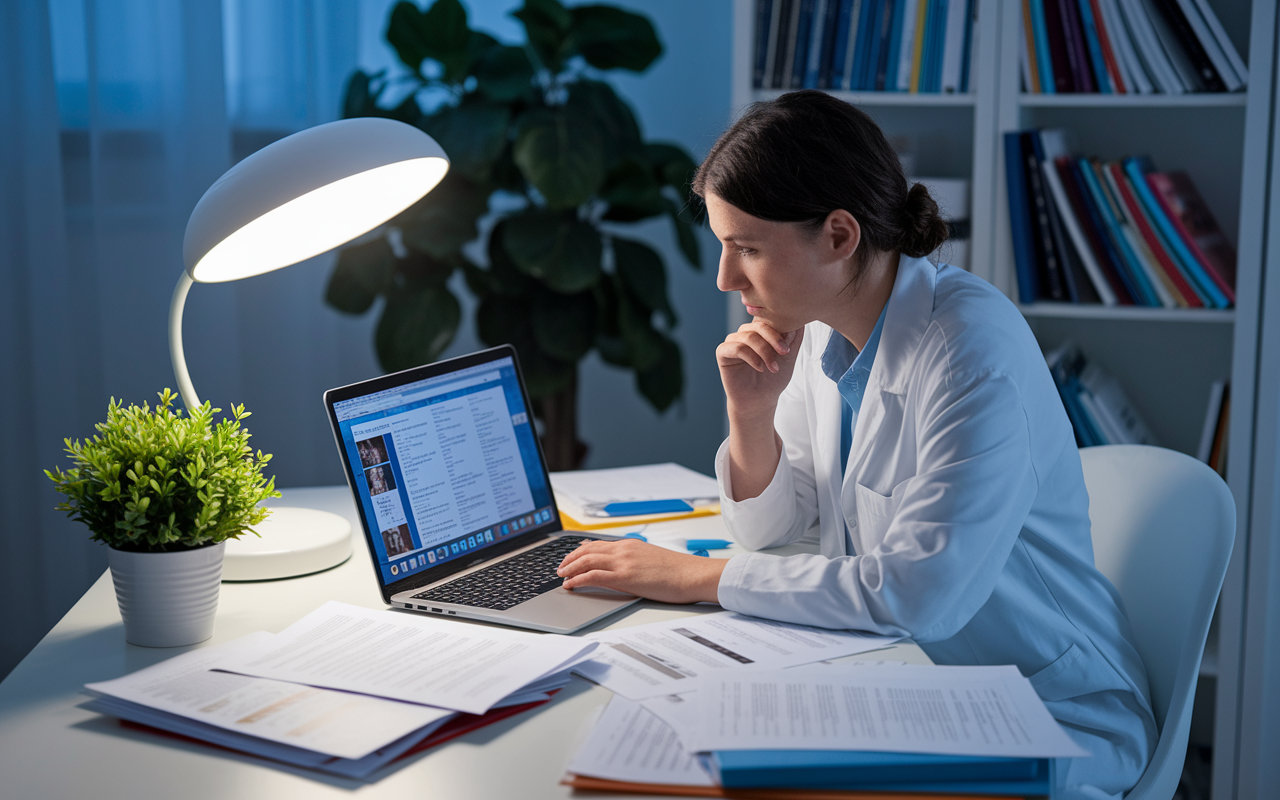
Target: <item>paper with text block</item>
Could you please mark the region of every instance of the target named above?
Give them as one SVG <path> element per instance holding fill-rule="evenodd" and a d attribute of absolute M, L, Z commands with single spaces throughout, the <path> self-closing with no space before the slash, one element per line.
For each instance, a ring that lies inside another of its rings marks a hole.
<path fill-rule="evenodd" d="M 698 731 L 682 738 L 690 752 L 722 750 L 835 749 L 982 756 L 1045 758 L 1087 756 L 1055 721 L 1028 681 L 1012 666 L 907 666 L 899 667 L 804 668 L 783 671 L 716 673 L 704 677 L 692 698 L 697 704 Z"/>
<path fill-rule="evenodd" d="M 120 710 L 119 700 L 232 732 L 340 758 L 359 759 L 414 732 L 454 716 L 451 712 L 436 708 L 267 679 L 210 670 L 210 666 L 240 652 L 270 643 L 272 635 L 261 631 L 230 642 L 190 652 L 112 681 L 86 684 L 87 693 L 104 701 L 104 707 Z"/>
<path fill-rule="evenodd" d="M 574 669 L 578 674 L 630 699 L 639 699 L 696 690 L 696 677 L 731 668 L 779 669 L 841 657 L 889 646 L 899 638 L 830 630 L 756 618 L 726 611 L 630 627 L 596 632 L 583 637 L 601 643 L 590 660 Z"/>
<path fill-rule="evenodd" d="M 263 646 L 218 664 L 218 668 L 234 672 L 424 704 L 475 714 L 483 714 L 506 697 L 568 666 L 596 643 L 579 638 L 549 634 L 536 634 L 362 608 L 331 601 L 286 629 Z"/>
<path fill-rule="evenodd" d="M 714 783 L 699 765 L 697 759 L 683 748 L 675 730 L 641 705 L 615 695 L 604 710 L 589 736 L 568 767 L 569 771 L 576 774 L 618 781 L 695 786 L 710 786 Z"/>

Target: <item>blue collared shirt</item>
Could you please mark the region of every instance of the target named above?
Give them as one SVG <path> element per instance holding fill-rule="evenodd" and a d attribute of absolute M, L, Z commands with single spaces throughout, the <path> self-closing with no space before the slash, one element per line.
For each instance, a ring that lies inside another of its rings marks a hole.
<path fill-rule="evenodd" d="M 842 475 L 847 470 L 848 458 L 858 414 L 878 348 L 885 317 L 886 304 L 861 352 L 841 334 L 833 329 L 821 359 L 822 371 L 835 383 L 843 399 L 840 449 Z"/>

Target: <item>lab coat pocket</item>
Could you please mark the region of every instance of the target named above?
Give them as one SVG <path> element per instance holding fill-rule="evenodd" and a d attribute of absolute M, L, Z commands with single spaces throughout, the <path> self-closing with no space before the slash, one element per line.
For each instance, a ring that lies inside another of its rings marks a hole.
<path fill-rule="evenodd" d="M 863 543 L 874 544 L 882 541 L 895 514 L 898 502 L 893 496 L 885 496 L 859 483 L 855 483 L 855 494 L 857 506 L 857 521 Z"/>
<path fill-rule="evenodd" d="M 1079 663 L 1084 653 L 1076 644 L 1072 644 L 1064 653 L 1047 666 L 1027 678 L 1042 700 L 1053 701 L 1069 699 L 1089 691 L 1087 678 L 1079 674 L 1079 668 L 1084 665 Z"/>

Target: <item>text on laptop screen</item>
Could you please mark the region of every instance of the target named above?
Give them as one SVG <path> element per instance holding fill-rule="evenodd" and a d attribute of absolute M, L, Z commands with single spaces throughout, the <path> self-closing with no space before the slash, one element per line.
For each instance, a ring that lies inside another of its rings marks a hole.
<path fill-rule="evenodd" d="M 526 410 L 512 358 L 506 358 L 333 404 L 366 519 L 377 533 L 373 537 L 375 554 L 384 584 L 398 581 L 415 572 L 458 558 L 553 519 L 551 493 L 540 462 L 533 426 Z"/>

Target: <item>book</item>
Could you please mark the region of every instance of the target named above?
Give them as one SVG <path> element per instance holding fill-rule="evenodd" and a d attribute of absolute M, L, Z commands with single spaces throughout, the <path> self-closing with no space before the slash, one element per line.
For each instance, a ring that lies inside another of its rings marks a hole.
<path fill-rule="evenodd" d="M 1078 14 L 1081 24 L 1089 65 L 1096 83 L 1096 91 L 1103 94 L 1110 94 L 1114 93 L 1103 50 L 1102 39 L 1099 35 L 1098 25 L 1095 20 L 1093 4 L 1091 0 L 1078 0 Z"/>
<path fill-rule="evenodd" d="M 1131 282 L 1128 275 L 1118 263 L 1118 255 L 1114 251 L 1097 212 L 1091 200 L 1078 163 L 1069 157 L 1060 157 L 1055 163 L 1068 197 L 1096 259 L 1121 304 L 1141 304 L 1141 297 Z"/>
<path fill-rule="evenodd" d="M 921 77 L 925 35 L 928 23 L 928 10 L 932 0 L 919 0 L 917 8 L 917 15 L 915 35 L 912 47 L 912 65 L 909 92 L 916 93 L 921 91 Z"/>
<path fill-rule="evenodd" d="M 1114 48 L 1108 28 L 1108 23 L 1103 11 L 1103 3 L 1099 0 L 1089 0 L 1095 28 L 1109 83 L 1113 93 L 1129 93 L 1126 82 L 1120 68 L 1120 64 Z"/>
<path fill-rule="evenodd" d="M 784 25 L 780 26 L 778 31 L 780 60 L 775 68 L 775 80 L 772 88 L 779 89 L 789 88 L 791 84 L 792 72 L 795 60 L 798 29 L 802 6 L 806 0 L 780 0 L 784 3 L 783 16 Z"/>
<path fill-rule="evenodd" d="M 920 7 L 922 3 L 917 0 L 903 0 L 903 13 L 899 35 L 900 39 L 897 51 L 898 62 L 895 83 L 895 90 L 902 92 L 910 91 L 915 40 Z"/>
<path fill-rule="evenodd" d="M 1200 308 L 1204 306 L 1204 302 L 1187 280 L 1173 261 L 1159 240 L 1135 195 L 1130 184 L 1129 179 L 1119 164 L 1114 162 L 1107 166 L 1112 174 L 1122 199 L 1137 229 L 1147 244 L 1148 248 L 1176 288 L 1178 296 L 1182 298 L 1186 306 L 1192 308 Z"/>
<path fill-rule="evenodd" d="M 1192 93 L 1206 91 L 1206 86 L 1190 56 L 1186 51 L 1169 21 L 1160 8 L 1161 0 L 1137 0 L 1143 7 L 1159 42 L 1185 91 Z"/>
<path fill-rule="evenodd" d="M 972 50 L 972 46 L 977 19 L 976 15 L 977 9 L 976 0 L 966 0 L 966 9 L 962 60 L 961 83 L 959 91 L 969 93 L 970 75 L 974 60 Z"/>
<path fill-rule="evenodd" d="M 1021 143 L 1024 173 L 1026 177 L 1029 202 L 1032 209 L 1032 231 L 1038 271 L 1042 279 L 1041 286 L 1047 299 L 1062 301 L 1068 299 L 1061 267 L 1053 240 L 1048 217 L 1048 197 L 1042 185 L 1038 154 L 1039 148 L 1034 131 L 1022 133 Z"/>
<path fill-rule="evenodd" d="M 1231 67 L 1242 83 L 1242 87 L 1248 83 L 1248 67 L 1240 56 L 1234 44 L 1226 33 L 1213 9 L 1206 0 L 1194 0 L 1197 9 L 1201 17 L 1216 41 L 1221 48 Z"/>
<path fill-rule="evenodd" d="M 1081 171 L 1089 187 L 1105 227 L 1112 241 L 1120 263 L 1128 272 L 1141 293 L 1144 305 L 1174 307 L 1173 299 L 1164 291 L 1164 285 L 1153 275 L 1148 272 L 1144 263 L 1132 246 L 1132 234 L 1126 230 L 1118 208 L 1101 178 L 1097 162 L 1089 159 L 1081 159 L 1079 163 Z"/>
<path fill-rule="evenodd" d="M 1193 0 L 1176 0 L 1178 8 L 1202 47 L 1213 68 L 1223 83 L 1226 91 L 1238 91 L 1245 86 L 1244 76 L 1237 72 L 1220 43 L 1210 29 L 1206 20 Z"/>
<path fill-rule="evenodd" d="M 1075 91 L 1074 73 L 1071 67 L 1067 41 L 1067 34 L 1063 29 L 1063 14 L 1061 8 L 1062 2 L 1071 2 L 1075 0 L 1043 0 L 1045 25 L 1047 36 L 1047 42 L 1054 82 L 1055 93 L 1070 93 Z"/>
<path fill-rule="evenodd" d="M 1047 130 L 1038 132 L 1044 155 L 1043 171 L 1061 221 L 1074 247 L 1074 251 L 1088 276 L 1093 289 L 1104 305 L 1114 306 L 1120 302 L 1120 297 L 1091 250 L 1088 239 L 1061 178 L 1056 162 L 1066 151 L 1065 136 L 1061 130 Z"/>
<path fill-rule="evenodd" d="M 940 91 L 946 93 L 955 93 L 963 90 L 961 79 L 965 45 L 965 32 L 968 26 L 967 14 L 969 10 L 967 0 L 951 0 L 948 9 L 943 40 L 939 87 Z"/>
<path fill-rule="evenodd" d="M 1227 90 L 1224 82 L 1213 63 L 1201 41 L 1176 0 L 1153 0 L 1167 27 L 1180 46 L 1179 48 L 1195 71 L 1198 80 L 1205 90 L 1212 92 L 1222 92 Z"/>
<path fill-rule="evenodd" d="M 1197 459 L 1212 466 L 1210 460 L 1223 402 L 1226 385 L 1226 381 L 1215 381 L 1210 387 L 1209 399 L 1202 430 L 1199 446 L 1197 452 Z"/>
<path fill-rule="evenodd" d="M 825 88 L 834 89 L 841 89 L 845 87 L 844 79 L 845 67 L 849 53 L 849 42 L 851 31 L 855 21 L 852 17 L 858 4 L 858 0 L 840 0 L 835 23 L 835 36 L 831 64 L 827 79 L 828 83 Z"/>
<path fill-rule="evenodd" d="M 911 5 L 911 0 L 892 0 L 893 12 L 889 19 L 886 34 L 886 41 L 882 47 L 880 64 L 877 79 L 878 90 L 897 91 L 897 76 L 899 64 L 902 34 L 901 34 L 907 7 Z"/>
<path fill-rule="evenodd" d="M 815 3 L 819 0 L 800 0 L 796 31 L 793 44 L 793 62 L 790 68 L 789 79 L 786 88 L 797 89 L 804 88 L 804 82 L 808 60 L 808 56 L 814 19 Z"/>
<path fill-rule="evenodd" d="M 1063 17 L 1063 30 L 1066 40 L 1069 66 L 1072 72 L 1072 83 L 1076 93 L 1094 93 L 1096 89 L 1088 59 L 1083 27 L 1079 14 L 1078 0 L 1059 0 L 1059 10 Z"/>
<path fill-rule="evenodd" d="M 855 91 L 867 89 L 867 76 L 869 71 L 869 60 L 873 37 L 877 29 L 876 22 L 883 0 L 863 0 L 861 10 L 861 16 L 858 27 L 858 37 L 855 45 L 854 56 L 855 61 L 850 83 L 848 89 Z"/>
<path fill-rule="evenodd" d="M 1053 61 L 1049 46 L 1049 27 L 1046 20 L 1045 0 L 1029 0 L 1034 38 L 1034 54 L 1038 68 L 1040 91 L 1047 94 L 1057 93 L 1057 81 L 1053 71 Z"/>
<path fill-rule="evenodd" d="M 1161 92 L 1169 94 L 1182 94 L 1186 90 L 1165 53 L 1153 27 L 1142 0 L 1117 0 L 1121 14 L 1133 39 L 1135 52 L 1141 65 L 1151 77 L 1154 86 Z"/>
<path fill-rule="evenodd" d="M 1163 242 L 1176 259 L 1180 267 L 1206 299 L 1206 305 L 1215 308 L 1227 308 L 1231 303 L 1196 260 L 1176 229 L 1146 178 L 1146 174 L 1153 171 L 1148 161 L 1131 157 L 1124 160 L 1125 169 L 1138 196 L 1160 235 Z"/>
<path fill-rule="evenodd" d="M 861 23 L 865 5 L 876 0 L 853 0 L 850 13 L 849 30 L 847 35 L 846 54 L 840 88 L 851 90 L 855 88 L 853 81 L 856 72 L 857 54 L 857 47 L 862 30 Z"/>
<path fill-rule="evenodd" d="M 801 87 L 809 89 L 817 89 L 822 65 L 822 49 L 823 29 L 826 18 L 828 4 L 837 0 L 813 0 L 813 5 L 809 27 L 806 34 L 808 41 L 806 48 L 805 63 Z"/>
<path fill-rule="evenodd" d="M 776 22 L 773 18 L 774 11 L 779 5 L 773 0 L 757 0 L 755 20 L 754 43 L 753 88 L 759 89 L 765 88 L 765 76 L 770 74 L 771 58 L 777 50 L 771 50 L 772 41 L 769 34 Z"/>
<path fill-rule="evenodd" d="M 1096 409 L 1095 416 L 1110 433 L 1107 443 L 1158 445 L 1157 440 L 1144 420 L 1127 396 L 1118 382 L 1095 363 L 1086 361 L 1078 376 L 1083 400 L 1091 400 Z"/>
<path fill-rule="evenodd" d="M 1119 6 L 1119 0 L 1098 0 L 1104 22 L 1113 47 L 1117 65 L 1127 93 L 1150 94 L 1154 89 L 1134 49 L 1132 38 L 1123 19 Z"/>
<path fill-rule="evenodd" d="M 1129 206 L 1122 195 L 1120 183 L 1111 169 L 1115 164 L 1094 163 L 1100 184 L 1108 194 L 1113 205 L 1113 212 L 1117 218 L 1129 245 L 1166 308 L 1186 308 L 1190 305 L 1180 292 L 1178 287 L 1160 263 L 1139 230 L 1137 222 Z"/>
<path fill-rule="evenodd" d="M 826 0 L 823 9 L 820 42 L 820 52 L 814 84 L 816 88 L 830 89 L 835 58 L 836 43 L 838 38 L 838 24 L 840 7 L 847 0 Z"/>
<path fill-rule="evenodd" d="M 1020 47 L 1020 65 L 1023 75 L 1023 91 L 1029 93 L 1041 93 L 1039 68 L 1035 55 L 1035 38 L 1031 20 L 1030 0 L 1022 0 L 1021 35 L 1019 39 Z"/>
<path fill-rule="evenodd" d="M 1023 167 L 1025 163 L 1021 143 L 1021 135 L 1017 132 L 1008 132 L 1003 135 L 1004 143 L 1005 167 L 1010 216 L 1010 226 L 1013 243 L 1019 300 L 1023 304 L 1033 304 L 1039 297 L 1039 281 L 1031 230 L 1031 206 L 1025 173 Z"/>
<path fill-rule="evenodd" d="M 1236 253 L 1234 248 L 1223 232 L 1187 174 L 1183 172 L 1160 173 L 1152 172 L 1145 177 L 1171 222 L 1193 255 L 1230 302 L 1235 302 Z"/>

